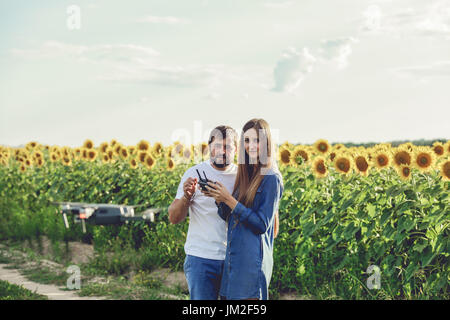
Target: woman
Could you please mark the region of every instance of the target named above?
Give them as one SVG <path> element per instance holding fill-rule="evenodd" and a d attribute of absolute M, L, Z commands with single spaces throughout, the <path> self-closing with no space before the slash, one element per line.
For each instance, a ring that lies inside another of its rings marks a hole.
<path fill-rule="evenodd" d="M 218 213 L 227 223 L 227 247 L 221 284 L 220 295 L 226 299 L 268 299 L 268 290 L 273 268 L 273 242 L 275 230 L 276 213 L 283 190 L 282 178 L 277 166 L 274 146 L 272 140 L 268 123 L 262 119 L 252 119 L 244 125 L 240 140 L 237 175 L 232 196 L 220 182 L 210 182 L 205 194 L 214 197 L 218 208 Z"/>

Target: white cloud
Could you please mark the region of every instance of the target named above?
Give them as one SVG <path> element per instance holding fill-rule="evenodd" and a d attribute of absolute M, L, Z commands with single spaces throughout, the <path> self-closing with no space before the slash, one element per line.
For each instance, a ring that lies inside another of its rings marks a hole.
<path fill-rule="evenodd" d="M 303 48 L 303 51 L 298 51 L 294 48 L 290 47 L 283 52 L 281 58 L 275 67 L 274 74 L 275 86 L 272 90 L 277 91 L 284 91 L 291 92 L 297 88 L 306 75 L 312 71 L 313 67 L 317 60 L 314 56 L 312 56 L 307 48 Z"/>
<path fill-rule="evenodd" d="M 362 13 L 362 17 L 360 21 L 360 31 L 364 33 L 373 34 L 385 34 L 395 36 L 424 36 L 443 37 L 450 40 L 450 1 L 447 0 L 443 1 L 439 1 L 429 4 L 421 8 L 390 8 L 386 9 L 376 5 L 371 5 Z"/>
<path fill-rule="evenodd" d="M 160 53 L 152 48 L 133 44 L 105 44 L 88 46 L 80 45 L 75 45 L 54 41 L 47 41 L 36 49 L 14 49 L 10 51 L 14 56 L 27 59 L 65 59 L 70 62 L 75 61 L 82 63 L 89 63 L 104 66 L 105 71 L 101 75 L 97 76 L 98 79 L 106 81 L 141 83 L 150 83 L 159 85 L 176 86 L 204 86 L 210 88 L 218 87 L 222 81 L 220 79 L 225 71 L 223 66 L 219 65 L 187 65 L 183 66 L 163 65 L 159 59 Z"/>
<path fill-rule="evenodd" d="M 337 68 L 340 69 L 347 67 L 348 63 L 348 57 L 352 54 L 352 49 L 351 45 L 359 41 L 355 38 L 351 37 L 345 37 L 343 38 L 339 38 L 330 40 L 326 40 L 322 41 L 322 45 L 319 49 L 319 53 L 321 58 L 325 61 L 330 61 L 336 64 Z"/>
<path fill-rule="evenodd" d="M 151 59 L 160 55 L 158 51 L 154 50 L 153 48 L 131 44 L 105 44 L 89 46 L 68 44 L 56 41 L 46 41 L 41 46 L 36 49 L 11 49 L 11 52 L 14 56 L 29 59 L 44 59 L 65 58 L 74 59 L 80 61 L 98 62 L 113 61 L 132 61 L 138 59 Z"/>
<path fill-rule="evenodd" d="M 327 40 L 322 41 L 321 46 L 317 49 L 315 53 L 311 53 L 308 48 L 303 48 L 302 51 L 298 51 L 294 48 L 289 48 L 283 52 L 281 57 L 277 63 L 274 70 L 274 79 L 275 85 L 272 91 L 291 92 L 297 88 L 304 79 L 308 73 L 312 72 L 315 65 L 320 64 L 326 64 L 335 65 L 339 70 L 348 66 L 348 58 L 352 52 L 352 44 L 359 41 L 351 37 L 344 37 L 335 39 Z"/>

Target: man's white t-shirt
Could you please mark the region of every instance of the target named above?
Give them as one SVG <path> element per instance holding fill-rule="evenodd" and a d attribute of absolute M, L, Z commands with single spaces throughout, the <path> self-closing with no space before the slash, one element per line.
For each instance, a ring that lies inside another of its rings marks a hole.
<path fill-rule="evenodd" d="M 197 184 L 196 191 L 193 197 L 193 201 L 189 208 L 189 225 L 186 242 L 184 248 L 187 255 L 216 260 L 224 260 L 226 251 L 227 240 L 226 229 L 226 223 L 218 214 L 218 210 L 214 198 L 205 196 L 200 190 L 200 186 Z M 231 194 L 233 190 L 237 172 L 237 165 L 233 164 L 229 165 L 224 171 L 217 170 L 211 165 L 210 158 L 188 169 L 184 174 L 177 190 L 176 199 L 180 199 L 184 196 L 183 186 L 184 182 L 190 177 L 199 179 L 196 168 L 204 179 L 204 171 L 208 180 L 217 181 L 223 184 Z"/>

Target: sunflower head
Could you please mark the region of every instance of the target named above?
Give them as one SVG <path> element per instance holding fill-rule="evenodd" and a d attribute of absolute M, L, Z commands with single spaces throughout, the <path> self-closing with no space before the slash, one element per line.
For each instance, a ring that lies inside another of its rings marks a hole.
<path fill-rule="evenodd" d="M 101 159 L 102 157 L 102 163 L 105 164 L 109 163 L 110 161 L 110 159 L 107 153 L 103 153 Z"/>
<path fill-rule="evenodd" d="M 281 164 L 286 166 L 290 164 L 291 162 L 291 152 L 286 148 L 280 148 L 279 153 L 279 160 L 281 163 Z"/>
<path fill-rule="evenodd" d="M 128 146 L 127 149 L 128 149 L 128 153 L 131 155 L 135 155 L 137 152 L 137 147 L 135 146 Z"/>
<path fill-rule="evenodd" d="M 88 150 L 87 151 L 87 159 L 91 162 L 95 161 L 96 157 L 97 159 L 98 152 L 94 149 L 90 149 Z"/>
<path fill-rule="evenodd" d="M 136 145 L 138 146 L 136 146 L 139 151 L 145 151 L 145 152 L 149 150 L 150 149 L 150 145 L 148 141 L 144 140 L 142 140 Z"/>
<path fill-rule="evenodd" d="M 323 139 L 318 139 L 314 144 L 314 148 L 317 153 L 321 155 L 325 155 L 329 153 L 331 149 L 331 147 L 327 140 Z"/>
<path fill-rule="evenodd" d="M 432 149 L 436 155 L 437 156 L 439 157 L 444 155 L 445 151 L 444 149 L 444 145 L 440 142 L 436 141 L 438 142 L 434 142 L 432 146 Z"/>
<path fill-rule="evenodd" d="M 450 158 L 449 158 L 445 160 L 447 161 L 442 162 L 440 166 L 440 172 L 443 180 L 446 181 L 450 181 Z"/>
<path fill-rule="evenodd" d="M 310 157 L 308 153 L 307 149 L 300 145 L 295 147 L 291 155 L 291 157 L 290 162 L 294 164 L 295 166 L 299 166 L 309 161 Z"/>
<path fill-rule="evenodd" d="M 36 158 L 35 162 L 38 167 L 42 167 L 44 165 L 44 161 L 43 158 Z"/>
<path fill-rule="evenodd" d="M 203 143 L 202 142 L 201 147 L 202 156 L 205 157 L 208 155 L 209 151 L 208 145 L 207 143 Z"/>
<path fill-rule="evenodd" d="M 70 158 L 71 157 L 65 156 L 63 156 L 61 160 L 63 164 L 63 165 L 67 166 L 71 166 L 72 162 Z"/>
<path fill-rule="evenodd" d="M 378 170 L 386 168 L 391 164 L 391 155 L 389 151 L 387 149 L 381 148 L 373 152 L 372 156 L 372 160 L 373 164 Z"/>
<path fill-rule="evenodd" d="M 135 158 L 131 158 L 129 162 L 130 166 L 132 169 L 136 169 L 138 167 L 138 163 Z"/>
<path fill-rule="evenodd" d="M 36 149 L 39 145 L 39 143 L 34 141 L 30 141 L 32 142 L 27 143 L 25 146 L 26 149 L 32 151 L 30 150 Z"/>
<path fill-rule="evenodd" d="M 120 150 L 120 154 L 121 158 L 125 160 L 127 159 L 129 155 L 128 150 L 127 148 L 121 148 Z"/>
<path fill-rule="evenodd" d="M 168 159 L 167 160 L 167 168 L 170 172 L 171 171 L 175 168 L 175 164 L 173 160 L 170 158 Z"/>
<path fill-rule="evenodd" d="M 312 169 L 313 173 L 316 178 L 322 178 L 328 175 L 328 171 L 325 158 L 321 156 L 316 156 L 312 162 Z"/>
<path fill-rule="evenodd" d="M 407 148 L 403 147 L 400 147 L 393 149 L 392 157 L 393 159 L 393 164 L 398 167 L 402 165 L 407 165 L 409 166 L 411 164 L 412 156 L 410 152 Z"/>
<path fill-rule="evenodd" d="M 350 157 L 345 154 L 340 154 L 336 156 L 334 163 L 334 165 L 337 171 L 343 174 L 347 175 L 347 174 L 351 173 L 352 169 L 352 163 L 350 159 Z"/>
<path fill-rule="evenodd" d="M 369 163 L 369 162 L 366 155 L 364 154 L 359 154 L 354 157 L 354 162 L 357 172 L 358 172 L 362 175 L 367 176 L 370 168 Z"/>
<path fill-rule="evenodd" d="M 88 139 L 86 139 L 83 144 L 83 147 L 87 149 L 92 149 L 94 148 L 94 144 L 92 140 Z"/>
<path fill-rule="evenodd" d="M 156 155 L 160 155 L 162 153 L 163 147 L 161 143 L 160 142 L 156 142 L 152 149 L 152 150 Z"/>
<path fill-rule="evenodd" d="M 110 145 L 106 142 L 102 142 L 99 148 L 99 149 L 101 153 L 106 153 L 107 150 L 109 146 Z"/>
<path fill-rule="evenodd" d="M 184 146 L 184 145 L 177 141 L 177 142 L 174 143 L 173 150 L 173 155 L 177 155 L 175 154 L 181 155 L 183 154 Z"/>
<path fill-rule="evenodd" d="M 113 159 L 115 154 L 114 150 L 110 147 L 106 150 L 106 154 L 108 155 L 109 160 L 112 160 Z"/>
<path fill-rule="evenodd" d="M 397 167 L 397 171 L 401 179 L 405 181 L 409 180 L 411 177 L 411 167 L 408 165 L 403 164 Z"/>
<path fill-rule="evenodd" d="M 435 163 L 436 156 L 434 152 L 431 148 L 420 146 L 422 147 L 416 147 L 414 153 L 413 159 L 413 163 L 414 167 L 415 167 L 421 171 L 424 172 L 430 171 L 433 167 Z"/>
<path fill-rule="evenodd" d="M 152 169 L 155 164 L 155 161 L 153 157 L 152 157 L 150 153 L 146 153 L 146 156 L 144 160 L 144 163 L 147 168 L 148 169 Z"/>
<path fill-rule="evenodd" d="M 54 152 L 50 152 L 50 160 L 51 162 L 55 162 L 59 161 L 60 158 L 58 154 Z"/>

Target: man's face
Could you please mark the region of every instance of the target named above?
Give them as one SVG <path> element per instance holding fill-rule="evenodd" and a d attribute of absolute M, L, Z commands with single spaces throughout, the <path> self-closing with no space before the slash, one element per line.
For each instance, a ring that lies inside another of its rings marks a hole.
<path fill-rule="evenodd" d="M 214 139 L 214 140 L 210 145 L 210 151 L 211 159 L 216 167 L 222 168 L 227 166 L 233 163 L 235 156 L 236 151 L 236 147 L 234 142 L 232 138 L 227 137 L 225 140 L 218 138 Z"/>

